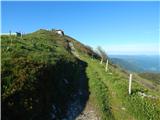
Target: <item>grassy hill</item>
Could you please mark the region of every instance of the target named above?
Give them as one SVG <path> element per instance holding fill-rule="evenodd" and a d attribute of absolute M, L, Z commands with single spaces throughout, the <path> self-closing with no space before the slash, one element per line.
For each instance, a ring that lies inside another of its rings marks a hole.
<path fill-rule="evenodd" d="M 14 119 L 19 120 L 32 120 L 36 119 L 41 120 L 48 120 L 55 119 L 60 120 L 64 118 L 68 119 L 67 112 L 68 114 L 69 104 L 75 99 L 79 99 L 81 109 L 75 114 L 74 119 L 79 115 L 88 104 L 92 106 L 98 117 L 102 120 L 159 120 L 160 118 L 160 86 L 158 86 L 146 79 L 142 78 L 136 74 L 133 75 L 132 94 L 128 95 L 128 74 L 109 62 L 109 71 L 105 72 L 105 64 L 99 64 L 100 58 L 93 50 L 70 37 L 66 35 L 61 36 L 51 31 L 45 30 L 39 30 L 30 34 L 27 34 L 22 37 L 10 36 L 1 36 L 1 47 L 2 55 L 1 63 L 2 67 L 1 71 L 2 75 L 2 92 L 1 96 L 2 116 L 2 120 L 10 120 Z M 69 43 L 72 43 L 78 56 L 75 56 L 72 49 L 70 48 Z M 147 96 L 142 96 L 140 93 L 143 93 Z"/>
<path fill-rule="evenodd" d="M 146 79 L 150 80 L 156 84 L 156 85 L 159 84 L 160 84 L 160 73 L 151 73 L 148 72 L 144 73 L 139 73 L 139 77 L 140 76 Z"/>

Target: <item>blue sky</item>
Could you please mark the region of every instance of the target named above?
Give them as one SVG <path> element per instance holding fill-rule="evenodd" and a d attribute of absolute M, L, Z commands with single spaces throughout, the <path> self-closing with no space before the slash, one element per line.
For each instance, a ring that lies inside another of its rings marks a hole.
<path fill-rule="evenodd" d="M 160 2 L 98 2 L 35 2 L 31 1 L 29 2 L 2 2 L 2 32 L 8 32 L 9 30 L 16 31 L 22 31 L 26 33 L 34 31 L 41 28 L 48 29 L 56 28 L 59 29 L 63 29 L 65 33 L 75 38 L 81 42 L 91 46 L 95 49 L 98 45 L 103 47 L 109 55 L 110 54 L 157 54 L 160 52 L 159 47 L 159 34 L 160 30 L 159 25 L 160 24 L 159 17 L 160 13 L 159 12 Z"/>

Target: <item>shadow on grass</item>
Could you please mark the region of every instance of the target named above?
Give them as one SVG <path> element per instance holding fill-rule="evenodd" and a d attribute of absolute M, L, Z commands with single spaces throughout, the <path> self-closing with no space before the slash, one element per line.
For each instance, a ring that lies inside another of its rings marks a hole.
<path fill-rule="evenodd" d="M 37 73 L 22 81 L 20 81 L 16 80 L 13 89 L 18 89 L 11 93 L 6 97 L 2 97 L 1 107 L 2 113 L 2 120 L 54 120 L 66 118 L 67 119 L 73 120 L 82 112 L 89 97 L 88 78 L 86 77 L 86 73 L 85 73 L 87 65 L 86 63 L 82 61 L 77 59 L 77 60 L 73 62 L 67 61 L 62 59 L 57 62 L 56 65 L 53 65 L 45 64 Z M 18 88 L 19 86 L 23 86 L 19 89 Z M 3 76 L 2 74 L 2 78 L 3 80 Z"/>

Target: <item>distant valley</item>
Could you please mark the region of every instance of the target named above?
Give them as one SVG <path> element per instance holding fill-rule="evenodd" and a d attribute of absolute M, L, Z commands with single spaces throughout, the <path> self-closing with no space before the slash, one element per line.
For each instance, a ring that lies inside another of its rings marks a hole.
<path fill-rule="evenodd" d="M 134 72 L 147 72 L 160 73 L 160 56 L 158 55 L 149 55 L 151 56 L 147 55 L 149 56 L 145 55 L 110 55 L 111 60 L 113 63 L 118 65 L 122 68 L 129 71 Z"/>

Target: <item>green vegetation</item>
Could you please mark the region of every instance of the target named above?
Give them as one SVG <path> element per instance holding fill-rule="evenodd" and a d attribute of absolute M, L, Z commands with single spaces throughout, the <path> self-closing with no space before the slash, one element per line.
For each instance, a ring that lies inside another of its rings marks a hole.
<path fill-rule="evenodd" d="M 101 79 L 101 76 L 99 76 L 98 72 L 94 70 L 95 68 L 91 66 L 93 65 L 89 65 L 87 69 L 87 74 L 89 79 L 89 83 L 91 94 L 91 100 L 92 98 L 95 105 L 96 103 L 96 105 L 99 110 L 101 115 L 101 119 L 113 119 L 113 116 L 111 111 L 110 108 L 109 98 L 108 98 L 109 96 L 108 89 L 106 85 L 105 85 Z"/>
<path fill-rule="evenodd" d="M 116 120 L 126 119 L 130 120 L 131 119 L 146 120 L 153 119 L 151 120 L 156 120 L 160 119 L 159 112 L 160 114 L 160 99 L 145 98 L 137 94 L 140 92 L 150 93 L 151 94 L 156 92 L 149 89 L 140 84 L 138 84 L 134 79 L 132 86 L 132 95 L 128 96 L 128 79 L 126 75 L 126 74 L 110 65 L 110 72 L 108 73 L 105 72 L 105 65 L 100 65 L 98 60 L 92 60 L 88 57 L 84 57 L 84 60 L 87 61 L 89 69 L 88 67 L 88 73 L 95 71 L 94 72 L 94 73 L 88 75 L 90 79 L 90 84 L 91 94 L 93 91 L 93 95 L 97 100 L 97 104 L 102 107 L 100 107 L 102 112 L 105 113 L 105 119 L 111 120 L 112 119 L 118 119 Z M 104 108 L 108 108 L 106 112 L 103 108 L 102 110 L 103 106 L 107 106 Z M 105 103 L 101 102 L 104 98 L 105 100 L 103 101 L 108 101 Z M 97 89 L 100 85 L 101 86 L 99 90 Z M 102 98 L 99 96 L 103 96 Z M 106 114 L 109 113 L 108 115 Z"/>
<path fill-rule="evenodd" d="M 109 63 L 109 71 L 105 73 L 105 64 L 100 64 L 100 56 L 95 53 L 91 48 L 82 44 L 69 36 L 60 36 L 51 31 L 43 30 L 38 30 L 36 32 L 19 37 L 13 36 L 1 36 L 2 66 L 1 72 L 2 74 L 2 119 L 7 120 L 15 119 L 20 120 L 40 119 L 45 120 L 50 120 L 52 116 L 51 113 L 55 114 L 57 119 L 62 119 L 67 109 L 67 104 L 71 98 L 72 93 L 78 90 L 78 85 L 82 78 L 82 74 L 84 75 L 83 79 L 88 80 L 88 92 L 90 92 L 89 100 L 96 110 L 102 120 L 160 120 L 160 89 L 151 89 L 152 82 L 149 82 L 145 79 L 143 79 L 136 74 L 133 75 L 132 90 L 132 94 L 128 96 L 128 72 L 123 71 L 113 64 Z M 68 46 L 68 42 L 72 42 L 80 57 L 78 58 L 73 55 L 72 54 Z M 149 97 L 144 97 L 138 94 L 139 92 L 144 93 L 147 95 L 155 96 L 155 98 Z M 56 107 L 53 111 L 53 104 Z"/>
<path fill-rule="evenodd" d="M 23 38 L 12 36 L 2 36 L 2 69 L 2 113 L 3 119 L 27 119 L 25 120 L 32 119 L 50 119 L 51 117 L 52 105 L 56 105 L 55 106 L 60 109 L 55 113 L 57 118 L 61 118 L 62 114 L 67 106 L 67 101 L 69 100 L 70 94 L 78 88 L 75 87 L 79 78 L 79 69 L 77 69 L 80 65 L 81 61 L 74 57 L 67 49 L 67 44 L 66 39 L 55 34 L 49 31 L 43 30 L 39 30 L 39 31 L 23 36 Z M 65 79 L 69 82 L 67 86 L 64 80 Z"/>
<path fill-rule="evenodd" d="M 139 77 L 140 75 L 141 77 L 149 80 L 155 83 L 155 84 L 159 84 L 160 86 L 160 73 L 139 73 Z"/>

